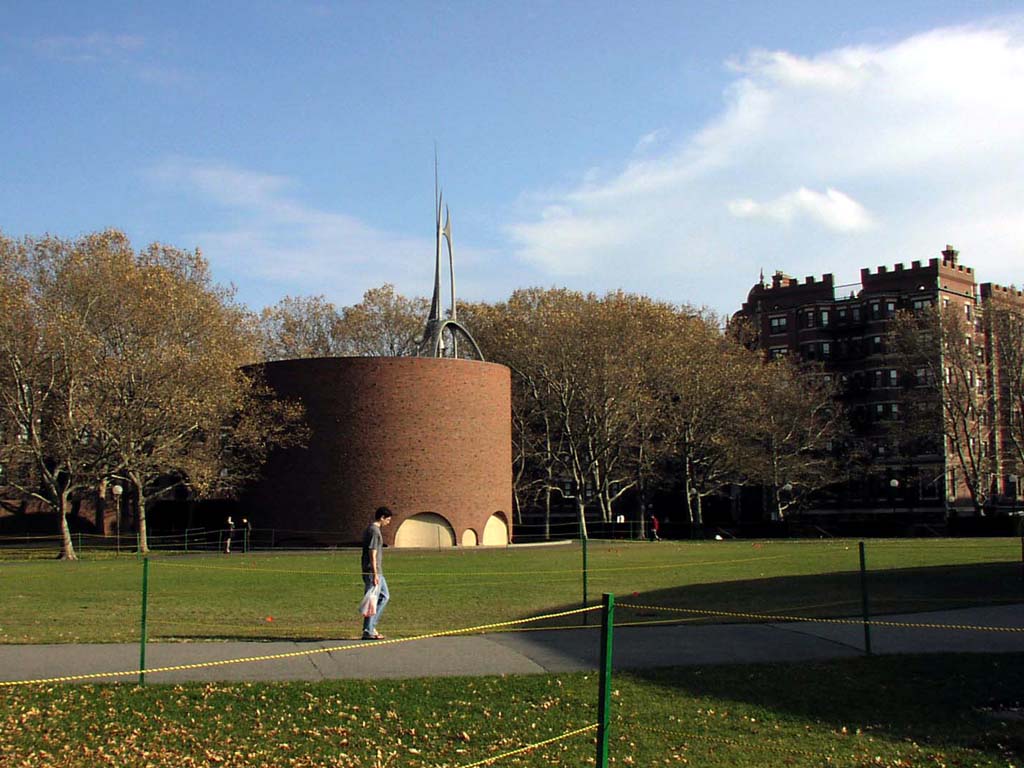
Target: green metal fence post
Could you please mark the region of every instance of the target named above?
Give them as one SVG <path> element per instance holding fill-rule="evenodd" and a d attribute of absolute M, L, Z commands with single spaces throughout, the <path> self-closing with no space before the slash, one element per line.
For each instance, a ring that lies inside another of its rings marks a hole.
<path fill-rule="evenodd" d="M 865 652 L 867 656 L 872 656 L 870 628 L 870 619 L 865 552 L 865 545 L 863 541 L 859 541 L 860 576 L 864 638 Z"/>
<path fill-rule="evenodd" d="M 149 564 L 149 557 L 144 557 L 143 562 L 142 591 L 141 606 L 140 660 L 139 665 L 139 685 L 145 685 L 145 666 L 147 635 L 148 582 Z"/>
<path fill-rule="evenodd" d="M 612 663 L 614 612 L 614 594 L 607 593 L 603 594 L 602 629 L 600 652 L 598 719 L 596 762 L 597 768 L 608 768 L 609 732 L 611 700 Z"/>

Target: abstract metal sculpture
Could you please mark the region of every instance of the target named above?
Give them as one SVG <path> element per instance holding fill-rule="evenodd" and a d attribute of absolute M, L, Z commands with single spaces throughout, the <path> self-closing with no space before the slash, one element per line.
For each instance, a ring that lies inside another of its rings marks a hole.
<path fill-rule="evenodd" d="M 438 187 L 437 174 L 437 161 L 435 156 L 436 243 L 435 279 L 430 314 L 427 320 L 419 346 L 418 355 L 424 357 L 460 357 L 460 339 L 468 343 L 470 355 L 463 354 L 462 357 L 471 357 L 483 361 L 483 356 L 476 342 L 466 328 L 458 322 L 455 289 L 454 264 L 450 215 L 447 205 L 443 205 L 443 196 Z M 441 307 L 441 287 L 442 237 L 447 244 L 451 289 L 451 305 L 446 318 Z M 442 206 L 444 207 L 444 226 L 441 218 Z"/>

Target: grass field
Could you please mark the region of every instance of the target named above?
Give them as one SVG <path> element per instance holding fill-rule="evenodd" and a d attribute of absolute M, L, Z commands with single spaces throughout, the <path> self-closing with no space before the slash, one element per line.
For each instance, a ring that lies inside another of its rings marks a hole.
<path fill-rule="evenodd" d="M 856 541 L 825 541 L 591 542 L 588 547 L 588 599 L 595 604 L 603 591 L 617 594 L 619 623 L 701 620 L 696 614 L 664 612 L 660 608 L 809 616 L 860 615 L 859 552 Z M 250 638 L 341 638 L 353 636 L 359 625 L 356 609 L 361 593 L 357 550 L 314 553 L 257 553 L 231 556 L 157 554 L 149 559 L 149 637 L 153 639 Z M 550 547 L 437 551 L 388 550 L 384 558 L 393 598 L 381 628 L 396 637 L 509 621 L 580 607 L 582 598 L 581 551 L 577 543 Z M 131 555 L 101 555 L 72 562 L 37 560 L 0 562 L 0 643 L 121 642 L 138 639 L 142 562 Z M 1009 539 L 873 540 L 866 543 L 871 606 L 876 613 L 925 610 L 1024 600 L 1020 539 Z M 553 623 L 580 622 L 578 615 Z M 649 607 L 629 610 L 623 603 Z M 745 619 L 715 616 L 714 621 Z"/>
<path fill-rule="evenodd" d="M 180 766 L 307 766 L 415 768 L 467 766 L 595 723 L 597 683 L 595 674 L 550 676 L 284 684 L 214 684 L 127 686 L 71 686 L 0 689 L 0 765 L 24 768 L 90 768 L 101 765 L 176 768 Z M 1024 751 L 1024 722 L 1019 717 L 1024 689 L 1024 654 L 985 656 L 880 657 L 827 663 L 667 669 L 614 676 L 610 752 L 614 765 L 638 766 L 775 767 L 1020 766 Z M 595 762 L 593 730 L 496 762 L 494 766 L 584 766 Z"/>

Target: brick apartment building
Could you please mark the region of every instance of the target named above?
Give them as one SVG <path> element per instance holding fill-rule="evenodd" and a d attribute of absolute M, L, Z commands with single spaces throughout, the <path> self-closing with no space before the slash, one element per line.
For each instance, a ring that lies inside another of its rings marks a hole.
<path fill-rule="evenodd" d="M 777 271 L 768 285 L 763 279 L 751 289 L 737 317 L 747 319 L 756 332 L 757 344 L 769 357 L 787 356 L 820 363 L 827 375 L 834 376 L 851 419 L 854 436 L 860 447 L 861 465 L 848 480 L 822 495 L 813 512 L 825 515 L 839 513 L 899 513 L 921 522 L 945 520 L 950 513 L 969 514 L 972 505 L 940 421 L 924 430 L 935 435 L 914 442 L 913 452 L 899 436 L 907 417 L 907 396 L 939 398 L 934 388 L 909 386 L 887 336 L 898 311 L 920 309 L 933 305 L 954 308 L 963 315 L 990 360 L 996 359 L 991 327 L 982 317 L 986 300 L 1008 302 L 1024 309 L 1023 293 L 989 283 L 978 285 L 973 268 L 958 263 L 958 252 L 948 245 L 939 257 L 893 266 L 861 269 L 859 284 L 835 286 L 832 274 L 798 280 Z M 996 425 L 991 442 L 992 506 L 1005 510 L 1019 508 L 1020 470 L 1011 459 L 1004 428 L 1008 417 L 1005 403 L 996 396 L 990 417 Z M 984 385 L 1003 391 L 998 364 L 986 366 L 991 378 Z"/>

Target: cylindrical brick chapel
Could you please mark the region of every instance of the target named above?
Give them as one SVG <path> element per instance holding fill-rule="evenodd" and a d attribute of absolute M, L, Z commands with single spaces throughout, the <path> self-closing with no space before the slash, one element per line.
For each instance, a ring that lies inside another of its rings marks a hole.
<path fill-rule="evenodd" d="M 355 357 L 284 360 L 261 365 L 265 382 L 280 396 L 303 404 L 310 433 L 306 446 L 273 452 L 259 480 L 247 489 L 241 501 L 258 528 L 275 528 L 298 541 L 358 542 L 376 507 L 389 506 L 396 515 L 384 534 L 387 545 L 399 547 L 505 545 L 512 539 L 511 399 L 509 369 L 502 365 L 462 359 Z"/>

